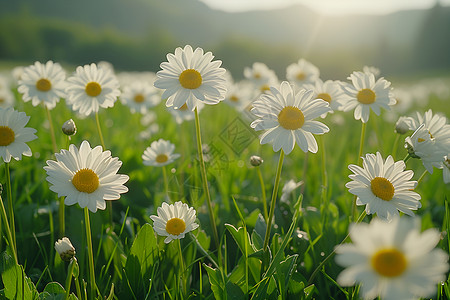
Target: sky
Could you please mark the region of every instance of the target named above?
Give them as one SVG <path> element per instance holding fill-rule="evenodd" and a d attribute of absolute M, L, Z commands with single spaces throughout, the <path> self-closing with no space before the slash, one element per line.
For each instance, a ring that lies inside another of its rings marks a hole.
<path fill-rule="evenodd" d="M 346 14 L 388 14 L 399 10 L 416 9 L 422 9 L 431 7 L 439 0 L 200 0 L 213 8 L 230 12 L 236 12 L 252 10 L 271 9 L 282 8 L 290 5 L 301 4 L 307 6 L 320 13 L 329 15 Z M 442 5 L 450 5 L 450 0 L 440 0 Z"/>

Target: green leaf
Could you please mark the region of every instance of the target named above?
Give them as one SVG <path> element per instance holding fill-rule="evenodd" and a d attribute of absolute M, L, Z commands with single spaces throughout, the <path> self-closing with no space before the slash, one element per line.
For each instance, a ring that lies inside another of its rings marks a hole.
<path fill-rule="evenodd" d="M 210 267 L 205 264 L 203 264 L 203 265 L 207 272 L 211 286 L 211 289 L 213 292 L 216 300 L 228 299 L 226 298 L 225 289 L 226 289 L 225 285 L 225 281 L 222 272 L 218 269 L 214 269 Z"/>
<path fill-rule="evenodd" d="M 8 267 L 2 274 L 2 278 L 5 289 L 4 288 L 6 298 L 11 299 L 39 299 L 38 293 L 34 284 L 25 274 L 21 265 L 14 265 Z"/>
<path fill-rule="evenodd" d="M 66 292 L 64 288 L 60 283 L 56 282 L 49 282 L 44 289 L 44 291 L 49 293 L 50 294 L 65 294 Z"/>
<path fill-rule="evenodd" d="M 311 299 L 314 294 L 317 290 L 314 284 L 313 284 L 309 286 L 304 289 L 305 296 L 305 300 L 307 300 Z"/>
<path fill-rule="evenodd" d="M 242 253 L 242 254 L 247 256 L 255 252 L 256 251 L 252 248 L 254 247 L 249 247 L 251 244 L 250 237 L 248 233 L 246 235 L 246 231 L 244 227 L 239 227 L 239 229 L 236 229 L 233 225 L 227 224 L 225 224 L 225 226 L 228 230 L 232 236 Z M 245 251 L 246 247 L 245 246 L 245 242 L 247 242 L 247 251 Z M 247 239 L 247 241 L 244 240 Z"/>
<path fill-rule="evenodd" d="M 275 276 L 278 282 L 278 286 L 280 290 L 280 294 L 283 295 L 283 299 L 286 294 L 287 294 L 288 286 L 292 273 L 295 269 L 297 265 L 296 262 L 298 256 L 296 253 L 295 255 L 289 256 L 276 267 L 276 271 Z"/>

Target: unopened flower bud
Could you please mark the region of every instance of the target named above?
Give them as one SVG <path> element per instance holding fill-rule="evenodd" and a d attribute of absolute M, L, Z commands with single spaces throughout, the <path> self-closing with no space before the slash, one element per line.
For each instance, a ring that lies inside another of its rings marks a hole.
<path fill-rule="evenodd" d="M 259 166 L 263 163 L 263 159 L 261 157 L 254 155 L 250 157 L 250 161 L 251 165 L 257 167 L 255 166 Z"/>
<path fill-rule="evenodd" d="M 76 254 L 75 249 L 68 238 L 67 237 L 63 237 L 63 238 L 58 240 L 55 244 L 55 249 L 58 253 L 63 261 L 70 261 L 75 255 Z"/>
<path fill-rule="evenodd" d="M 75 123 L 72 119 L 71 119 L 67 121 L 62 125 L 62 129 L 63 133 L 69 136 L 74 135 L 76 133 L 77 129 Z"/>
<path fill-rule="evenodd" d="M 406 121 L 409 118 L 402 116 L 401 116 L 396 123 L 395 128 L 395 132 L 399 134 L 406 134 L 409 130 L 409 126 Z"/>

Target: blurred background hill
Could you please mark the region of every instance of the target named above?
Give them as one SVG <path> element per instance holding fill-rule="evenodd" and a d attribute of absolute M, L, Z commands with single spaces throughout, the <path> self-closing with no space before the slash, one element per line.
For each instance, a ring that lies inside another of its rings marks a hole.
<path fill-rule="evenodd" d="M 345 78 L 349 73 L 367 64 L 380 68 L 385 75 L 397 75 L 447 72 L 450 68 L 450 7 L 439 5 L 439 1 L 432 9 L 402 11 L 385 15 L 344 15 L 336 16 L 322 15 L 301 5 L 294 5 L 283 9 L 251 11 L 235 13 L 214 10 L 198 0 L 172 0 L 168 1 L 152 0 L 73 0 L 0 0 L 0 60 L 6 60 L 27 63 L 52 59 L 64 64 L 77 65 L 103 60 L 111 62 L 117 69 L 128 71 L 158 71 L 160 62 L 164 61 L 166 53 L 171 52 L 178 46 L 189 44 L 211 51 L 236 78 L 242 77 L 243 68 L 257 61 L 263 62 L 276 71 L 280 78 L 284 78 L 286 66 L 302 57 L 308 59 L 320 68 L 323 78 Z"/>

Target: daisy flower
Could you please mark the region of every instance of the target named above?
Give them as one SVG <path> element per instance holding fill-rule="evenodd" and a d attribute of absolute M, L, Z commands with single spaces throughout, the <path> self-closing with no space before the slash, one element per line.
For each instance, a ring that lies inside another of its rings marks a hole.
<path fill-rule="evenodd" d="M 175 146 L 168 141 L 161 139 L 157 141 L 153 141 L 150 146 L 144 152 L 142 156 L 143 161 L 144 165 L 151 166 L 163 166 L 167 165 L 171 163 L 176 159 L 180 157 L 180 154 L 173 153 Z"/>
<path fill-rule="evenodd" d="M 225 100 L 226 103 L 233 107 L 239 112 L 244 111 L 250 104 L 253 99 L 254 91 L 252 86 L 249 81 L 241 81 L 231 85 L 227 92 Z"/>
<path fill-rule="evenodd" d="M 376 77 L 378 77 L 381 73 L 380 69 L 376 67 L 372 66 L 363 66 L 363 71 L 364 73 L 371 74 L 371 73 Z"/>
<path fill-rule="evenodd" d="M 155 106 L 160 102 L 161 98 L 157 90 L 150 84 L 146 82 L 140 81 L 136 81 L 128 85 L 123 88 L 123 92 L 120 98 L 121 102 L 125 105 L 129 107 L 132 113 L 138 112 L 144 114 L 151 108 Z"/>
<path fill-rule="evenodd" d="M 385 161 L 379 152 L 375 154 L 366 154 L 366 157 L 362 157 L 363 161 L 363 168 L 353 164 L 348 167 L 354 174 L 348 175 L 353 181 L 347 183 L 345 187 L 349 188 L 349 192 L 357 196 L 356 205 L 366 205 L 365 210 L 367 214 L 377 213 L 377 216 L 385 220 L 391 220 L 394 216 L 398 216 L 400 211 L 414 217 L 412 210 L 416 210 L 422 206 L 420 202 L 421 196 L 413 191 L 418 181 L 408 181 L 413 177 L 414 173 L 412 170 L 404 171 L 405 167 L 404 161 L 395 162 L 390 154 Z"/>
<path fill-rule="evenodd" d="M 185 121 L 189 121 L 194 119 L 195 115 L 193 111 L 189 110 L 186 104 L 183 104 L 180 108 L 176 109 L 172 106 L 173 107 L 167 107 L 167 109 L 171 115 L 175 118 L 176 123 L 179 124 L 183 123 Z M 198 114 L 204 108 L 204 104 L 202 102 L 198 102 L 197 106 Z"/>
<path fill-rule="evenodd" d="M 5 108 L 7 109 L 0 108 L 0 155 L 5 163 L 9 163 L 11 159 L 20 160 L 22 159 L 22 155 L 27 156 L 31 156 L 32 154 L 31 150 L 26 143 L 37 138 L 36 134 L 36 129 L 27 127 L 25 127 L 30 118 L 23 112 L 19 112 L 11 108 Z"/>
<path fill-rule="evenodd" d="M 340 102 L 342 98 L 342 91 L 339 82 L 337 81 L 328 80 L 324 82 L 319 78 L 312 84 L 307 83 L 302 86 L 306 89 L 311 89 L 314 91 L 313 98 L 321 99 L 329 103 L 331 109 L 330 113 L 332 113 L 340 108 L 341 104 Z M 325 113 L 322 117 L 326 117 Z"/>
<path fill-rule="evenodd" d="M 389 224 L 377 218 L 372 219 L 370 223 L 350 224 L 349 233 L 353 243 L 342 244 L 336 247 L 336 262 L 346 268 L 337 276 L 337 282 L 343 286 L 352 286 L 360 283 L 360 295 L 365 299 L 373 299 L 377 297 L 387 300 L 430 298 L 436 291 L 438 283 L 446 279 L 445 275 L 449 267 L 447 262 L 448 256 L 442 249 L 434 249 L 440 240 L 440 233 L 435 229 L 429 229 L 420 233 L 420 218 L 395 217 Z"/>
<path fill-rule="evenodd" d="M 352 84 L 344 83 L 341 86 L 345 96 L 342 100 L 342 110 L 346 112 L 354 109 L 354 116 L 356 120 L 361 120 L 364 124 L 369 120 L 370 110 L 373 110 L 376 115 L 380 115 L 381 112 L 380 107 L 390 111 L 390 106 L 396 104 L 390 87 L 391 83 L 383 78 L 380 78 L 375 81 L 375 77 L 373 73 L 354 72 L 347 78 L 352 81 Z"/>
<path fill-rule="evenodd" d="M 314 65 L 306 60 L 302 58 L 296 63 L 291 64 L 287 67 L 286 72 L 286 77 L 288 81 L 301 87 L 305 84 L 312 84 L 319 78 L 320 72 L 318 68 Z"/>
<path fill-rule="evenodd" d="M 187 233 L 196 229 L 199 225 L 195 223 L 196 213 L 195 209 L 180 201 L 170 205 L 164 202 L 161 207 L 158 207 L 157 212 L 157 217 L 155 214 L 149 217 L 154 221 L 153 226 L 154 230 L 158 235 L 167 237 L 163 242 L 168 243 L 175 239 L 183 239 Z"/>
<path fill-rule="evenodd" d="M 253 63 L 252 67 L 245 67 L 244 70 L 244 77 L 253 83 L 257 86 L 261 86 L 270 82 L 275 81 L 277 80 L 277 76 L 275 72 L 271 69 L 269 69 L 267 65 L 263 63 L 259 62 L 254 62 L 256 63 Z"/>
<path fill-rule="evenodd" d="M 328 103 L 321 99 L 312 99 L 313 91 L 303 89 L 295 93 L 290 84 L 286 81 L 281 83 L 280 89 L 271 87 L 271 93 L 263 95 L 253 103 L 252 112 L 259 118 L 251 123 L 251 127 L 257 130 L 268 130 L 260 136 L 260 143 L 265 144 L 271 142 L 273 143 L 273 150 L 276 152 L 282 149 L 288 155 L 297 143 L 304 152 L 309 151 L 315 153 L 318 151 L 317 143 L 312 134 L 323 134 L 328 132 L 329 128 L 322 123 L 314 120 L 316 118 L 330 111 Z"/>
<path fill-rule="evenodd" d="M 97 113 L 100 107 L 105 108 L 112 107 L 120 94 L 118 81 L 110 69 L 98 68 L 96 64 L 89 64 L 91 65 L 78 66 L 75 74 L 67 79 L 68 85 L 66 89 L 67 95 L 67 104 L 71 106 L 73 111 L 77 112 L 82 115 L 88 116 L 92 113 Z"/>
<path fill-rule="evenodd" d="M 10 89 L 4 88 L 5 89 L 0 89 L 0 107 L 3 108 L 13 107 L 15 102 L 15 98 Z"/>
<path fill-rule="evenodd" d="M 130 178 L 126 175 L 117 174 L 118 169 L 121 167 L 122 163 L 117 157 L 112 157 L 110 150 L 104 151 L 101 146 L 97 146 L 91 149 L 90 145 L 88 141 L 83 141 L 79 149 L 73 144 L 69 145 L 69 150 L 62 149 L 60 153 L 55 153 L 56 161 L 51 160 L 47 160 L 47 166 L 43 167 L 47 171 L 47 176 L 46 180 L 51 184 L 50 189 L 59 195 L 58 197 L 65 196 L 65 205 L 71 205 L 78 203 L 82 209 L 86 207 L 91 211 L 95 213 L 98 209 L 104 210 L 106 206 L 105 200 L 116 200 L 120 198 L 120 194 L 128 191 L 127 187 L 123 185 Z"/>
<path fill-rule="evenodd" d="M 42 101 L 49 110 L 55 107 L 57 102 L 66 96 L 65 91 L 65 72 L 59 64 L 49 60 L 46 64 L 41 64 L 40 62 L 36 62 L 32 65 L 24 69 L 19 82 L 18 91 L 23 95 L 23 99 L 26 103 L 31 100 L 33 106 L 38 106 Z"/>
<path fill-rule="evenodd" d="M 63 237 L 62 239 L 57 239 L 59 240 L 55 242 L 55 249 L 58 253 L 63 261 L 69 261 L 75 256 L 76 252 L 74 247 L 71 242 L 67 237 Z"/>
<path fill-rule="evenodd" d="M 292 179 L 285 183 L 285 184 L 282 189 L 282 194 L 280 198 L 280 201 L 283 202 L 288 202 L 288 200 L 292 192 L 303 184 L 303 181 L 296 182 Z"/>
<path fill-rule="evenodd" d="M 214 57 L 211 52 L 204 53 L 203 49 L 197 48 L 193 51 L 192 46 L 188 45 L 183 49 L 179 47 L 175 49 L 175 54 L 168 53 L 167 58 L 168 62 L 164 62 L 160 65 L 162 70 L 157 72 L 157 78 L 154 83 L 154 86 L 164 90 L 161 98 L 166 99 L 166 107 L 180 108 L 185 103 L 189 110 L 193 111 L 201 101 L 205 104 L 216 104 L 225 99 L 226 88 L 225 69 L 220 67 L 222 63 L 220 60 L 212 61 Z"/>

